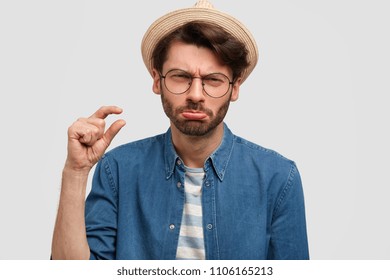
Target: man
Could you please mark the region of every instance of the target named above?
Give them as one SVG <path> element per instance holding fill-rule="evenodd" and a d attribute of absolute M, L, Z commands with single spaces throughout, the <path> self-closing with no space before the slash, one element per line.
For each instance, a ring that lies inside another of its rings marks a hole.
<path fill-rule="evenodd" d="M 116 121 L 105 131 L 105 118 L 111 114 L 119 114 L 123 111 L 115 106 L 102 107 L 90 117 L 77 120 L 68 130 L 68 155 L 64 169 L 59 209 L 53 238 L 52 259 L 308 259 L 308 251 L 303 193 L 299 173 L 294 163 L 276 153 L 249 142 L 233 134 L 223 122 L 230 103 L 238 99 L 240 87 L 257 63 L 257 48 L 254 39 L 243 25 L 230 16 L 216 10 L 206 1 L 200 1 L 192 8 L 175 11 L 157 20 L 147 31 L 142 42 L 142 52 L 145 64 L 153 78 L 153 92 L 161 97 L 164 110 L 170 121 L 170 129 L 164 134 L 124 145 L 104 154 L 111 141 L 125 124 L 123 120 Z M 84 203 L 88 173 L 97 162 L 91 192 Z"/>

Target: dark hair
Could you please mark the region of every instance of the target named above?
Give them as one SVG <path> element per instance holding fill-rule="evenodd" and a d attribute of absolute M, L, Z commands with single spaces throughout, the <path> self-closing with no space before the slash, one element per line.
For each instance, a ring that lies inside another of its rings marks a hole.
<path fill-rule="evenodd" d="M 217 25 L 199 21 L 194 21 L 183 25 L 160 40 L 153 51 L 152 56 L 152 66 L 161 72 L 163 65 L 167 58 L 167 54 L 170 46 L 173 41 L 180 41 L 186 43 L 195 45 L 199 47 L 205 47 L 213 51 L 224 65 L 226 65 L 231 68 L 234 80 L 241 75 L 244 70 L 249 66 L 248 57 L 248 52 L 245 44 L 240 41 L 224 30 L 224 29 Z"/>

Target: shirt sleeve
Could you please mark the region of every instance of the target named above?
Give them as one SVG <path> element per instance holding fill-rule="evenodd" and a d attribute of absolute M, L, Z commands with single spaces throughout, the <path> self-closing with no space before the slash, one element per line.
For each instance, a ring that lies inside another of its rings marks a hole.
<path fill-rule="evenodd" d="M 269 259 L 290 260 L 304 260 L 309 259 L 309 254 L 307 237 L 305 211 L 304 198 L 303 189 L 299 172 L 294 163 L 292 163 L 288 178 L 284 186 L 278 196 L 272 219 L 270 246 L 268 256 Z"/>
<path fill-rule="evenodd" d="M 115 259 L 116 253 L 117 214 L 117 187 L 114 179 L 112 175 L 112 170 L 109 163 L 108 157 L 105 155 L 97 165 L 95 171 L 92 182 L 92 188 L 86 200 L 85 215 L 86 228 L 87 238 L 90 249 L 90 259 Z"/>

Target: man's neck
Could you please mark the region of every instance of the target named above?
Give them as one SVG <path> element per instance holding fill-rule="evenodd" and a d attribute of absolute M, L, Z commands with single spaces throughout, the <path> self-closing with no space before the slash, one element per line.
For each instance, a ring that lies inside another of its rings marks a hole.
<path fill-rule="evenodd" d="M 215 129 L 204 136 L 190 136 L 186 135 L 181 132 L 171 123 L 172 141 L 177 153 L 184 162 L 185 165 L 192 168 L 202 168 L 206 159 L 210 156 L 213 151 L 219 146 L 222 140 L 223 136 L 224 129 L 223 122 L 215 128 Z"/>

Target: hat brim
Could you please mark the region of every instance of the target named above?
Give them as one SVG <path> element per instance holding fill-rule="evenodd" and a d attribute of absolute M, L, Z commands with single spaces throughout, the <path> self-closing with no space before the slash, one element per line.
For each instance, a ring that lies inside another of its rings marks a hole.
<path fill-rule="evenodd" d="M 245 81 L 256 65 L 258 60 L 258 49 L 255 40 L 247 28 L 243 24 L 233 17 L 217 10 L 208 8 L 204 8 L 192 7 L 171 12 L 157 19 L 149 28 L 144 35 L 141 46 L 143 60 L 150 74 L 152 75 L 153 68 L 152 59 L 152 53 L 159 41 L 169 33 L 186 23 L 193 21 L 202 21 L 218 25 L 247 46 L 249 66 L 243 71 L 241 83 Z"/>

